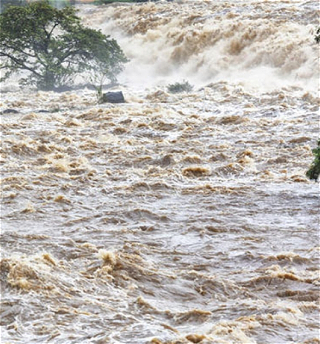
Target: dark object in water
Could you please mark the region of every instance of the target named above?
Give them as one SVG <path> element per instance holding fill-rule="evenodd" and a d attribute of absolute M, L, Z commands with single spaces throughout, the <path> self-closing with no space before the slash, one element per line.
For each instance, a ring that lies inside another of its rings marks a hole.
<path fill-rule="evenodd" d="M 100 103 L 107 103 L 105 102 L 114 103 L 125 103 L 125 100 L 122 91 L 118 91 L 120 92 L 108 92 L 103 94 L 100 100 Z"/>
<path fill-rule="evenodd" d="M 19 111 L 15 109 L 12 109 L 8 108 L 10 109 L 6 109 L 1 112 L 1 114 L 18 113 L 19 113 Z"/>
<path fill-rule="evenodd" d="M 306 173 L 306 175 L 310 180 L 314 180 L 317 182 L 319 178 L 320 174 L 320 140 L 318 140 L 317 147 L 318 148 L 313 149 L 312 152 L 314 156 L 314 160 L 311 165 L 309 169 Z"/>

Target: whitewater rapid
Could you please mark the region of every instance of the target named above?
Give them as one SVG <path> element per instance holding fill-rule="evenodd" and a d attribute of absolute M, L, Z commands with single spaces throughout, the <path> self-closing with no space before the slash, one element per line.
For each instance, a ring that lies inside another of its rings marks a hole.
<path fill-rule="evenodd" d="M 270 1 L 259 2 L 183 1 L 179 3 L 151 3 L 140 6 L 128 6 L 109 5 L 102 10 L 88 7 L 85 18 L 87 24 L 99 29 L 106 34 L 110 34 L 118 40 L 126 54 L 131 60 L 122 81 L 135 87 L 139 86 L 143 87 L 165 85 L 169 80 L 174 81 L 186 79 L 197 85 L 226 80 L 240 84 L 251 90 L 272 91 L 289 85 L 300 86 L 317 92 L 319 63 L 318 48 L 314 41 L 314 35 L 318 24 L 319 8 L 317 2 L 292 2 Z"/>
<path fill-rule="evenodd" d="M 20 89 L 15 82 L 8 82 L 2 89 L 0 111 L 13 109 L 17 112 L 1 113 L 2 142 L 1 149 L 2 205 L 1 214 L 1 343 L 110 344 L 315 344 L 319 343 L 319 185 L 306 179 L 305 173 L 313 159 L 311 151 L 319 137 L 318 48 L 313 39 L 319 13 L 317 2 L 285 2 L 281 1 L 241 2 L 180 1 L 139 4 L 121 4 L 96 7 L 92 5 L 78 6 L 86 24 L 116 38 L 130 60 L 120 78 L 121 84 L 112 90 L 122 90 L 126 100 L 125 104 L 97 104 L 96 94 L 88 89 L 59 93 Z M 187 79 L 194 87 L 192 92 L 175 94 L 168 92 L 167 85 Z"/>

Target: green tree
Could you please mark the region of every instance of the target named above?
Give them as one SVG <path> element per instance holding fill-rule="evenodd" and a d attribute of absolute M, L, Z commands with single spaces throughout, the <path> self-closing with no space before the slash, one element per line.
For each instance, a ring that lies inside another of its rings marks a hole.
<path fill-rule="evenodd" d="M 123 69 L 123 64 L 128 61 L 116 41 L 98 31 L 85 27 L 81 23 L 80 18 L 76 16 L 76 10 L 70 6 L 60 10 L 52 7 L 45 1 L 31 3 L 24 7 L 14 6 L 8 6 L 0 16 L 0 68 L 5 72 L 0 81 L 6 80 L 12 73 L 27 72 L 28 77 L 20 80 L 22 84 L 32 84 L 43 90 L 52 90 L 60 86 L 71 84 L 77 75 L 88 76 L 93 73 L 100 74 L 114 82 L 117 76 Z"/>
<path fill-rule="evenodd" d="M 1 0 L 0 3 L 0 12 L 2 12 L 3 11 L 5 7 L 10 6 L 23 6 L 27 4 L 26 0 Z"/>
<path fill-rule="evenodd" d="M 309 169 L 306 174 L 309 179 L 317 181 L 319 177 L 320 173 L 320 141 L 319 139 L 317 148 L 313 149 L 312 151 L 314 156 L 314 160 L 311 165 Z"/>
<path fill-rule="evenodd" d="M 316 32 L 315 39 L 316 42 L 319 43 L 320 43 L 320 27 L 319 27 Z"/>

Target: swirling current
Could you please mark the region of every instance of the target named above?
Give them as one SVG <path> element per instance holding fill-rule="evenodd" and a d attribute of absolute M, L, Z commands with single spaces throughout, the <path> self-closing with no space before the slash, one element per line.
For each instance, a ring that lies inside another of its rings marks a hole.
<path fill-rule="evenodd" d="M 319 344 L 319 191 L 317 183 L 308 180 L 305 174 L 313 159 L 312 151 L 319 137 L 318 48 L 314 38 L 319 16 L 318 2 L 282 1 L 160 1 L 155 3 L 96 5 L 79 5 L 80 14 L 86 24 L 116 38 L 130 60 L 114 89 L 123 91 L 125 104 L 97 104 L 95 92 L 86 88 L 61 93 L 19 88 L 14 80 L 2 86 L 1 101 L 2 152 L 1 159 L 2 194 L 1 271 L 1 343 L 107 344 L 285 344 Z M 171 94 L 166 85 L 186 79 L 194 86 L 192 92 Z"/>

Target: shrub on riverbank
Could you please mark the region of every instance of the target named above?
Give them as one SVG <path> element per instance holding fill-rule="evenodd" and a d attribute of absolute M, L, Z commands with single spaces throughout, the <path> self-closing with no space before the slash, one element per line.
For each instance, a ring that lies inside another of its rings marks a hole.
<path fill-rule="evenodd" d="M 309 169 L 306 174 L 309 179 L 317 181 L 319 177 L 320 173 L 320 141 L 319 139 L 317 148 L 313 149 L 312 151 L 314 156 L 314 160 L 311 165 Z"/>
<path fill-rule="evenodd" d="M 320 27 L 319 27 L 316 32 L 315 39 L 316 42 L 319 43 L 320 43 Z"/>
<path fill-rule="evenodd" d="M 191 92 L 193 90 L 193 86 L 187 81 L 184 80 L 183 82 L 177 82 L 173 84 L 171 84 L 167 86 L 168 92 L 173 93 Z"/>

